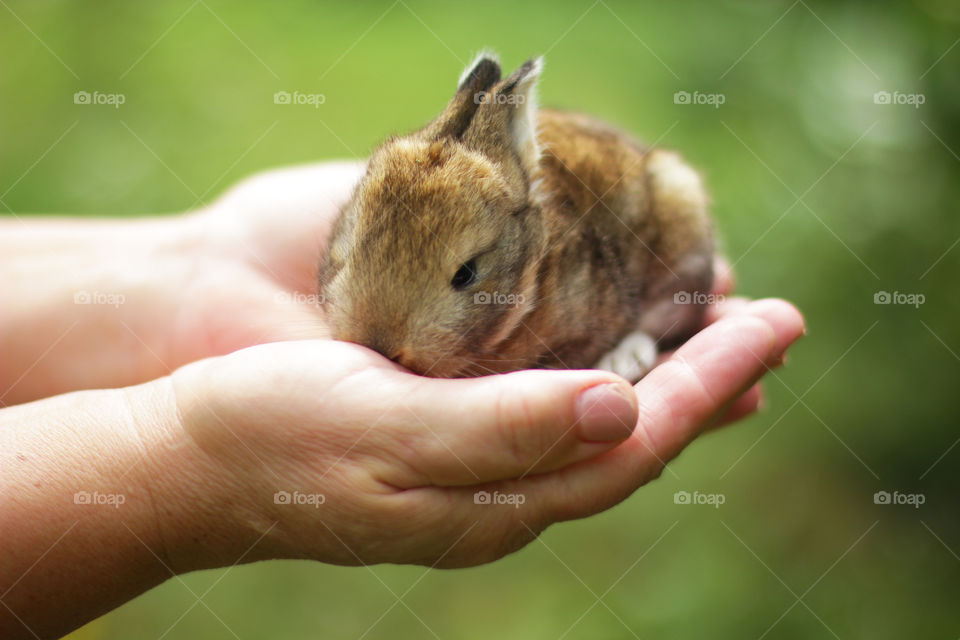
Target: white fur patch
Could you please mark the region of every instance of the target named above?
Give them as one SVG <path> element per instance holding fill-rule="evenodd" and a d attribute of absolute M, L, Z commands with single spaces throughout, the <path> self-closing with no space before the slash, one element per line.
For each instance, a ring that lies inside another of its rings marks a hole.
<path fill-rule="evenodd" d="M 652 337 L 642 332 L 635 332 L 628 335 L 615 347 L 598 361 L 594 368 L 610 371 L 617 374 L 634 383 L 638 381 L 648 373 L 655 365 L 658 354 L 656 343 Z"/>
<path fill-rule="evenodd" d="M 698 208 L 703 208 L 707 206 L 707 198 L 699 175 L 683 161 L 679 155 L 673 152 L 658 149 L 651 152 L 647 167 L 653 178 L 655 191 L 673 198 L 677 198 Z"/>

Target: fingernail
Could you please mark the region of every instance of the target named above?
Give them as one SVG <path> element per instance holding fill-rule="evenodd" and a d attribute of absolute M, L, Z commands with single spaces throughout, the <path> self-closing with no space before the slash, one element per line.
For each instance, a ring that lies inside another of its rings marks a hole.
<path fill-rule="evenodd" d="M 606 383 L 594 386 L 582 391 L 577 400 L 576 407 L 580 436 L 587 441 L 608 442 L 626 439 L 632 433 L 637 417 L 636 401 L 633 388 L 624 383 Z"/>

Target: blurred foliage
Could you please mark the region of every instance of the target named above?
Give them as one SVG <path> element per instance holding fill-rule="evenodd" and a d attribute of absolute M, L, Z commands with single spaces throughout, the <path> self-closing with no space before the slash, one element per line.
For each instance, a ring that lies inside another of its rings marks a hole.
<path fill-rule="evenodd" d="M 714 200 L 718 228 L 745 295 L 788 297 L 807 314 L 809 333 L 767 385 L 767 409 L 746 423 L 701 439 L 658 480 L 616 509 L 585 521 L 555 526 L 527 549 L 492 566 L 450 572 L 408 567 L 342 568 L 302 562 L 278 562 L 184 576 L 189 590 L 172 580 L 86 628 L 83 638 L 234 638 L 295 638 L 511 637 L 522 638 L 738 637 L 955 638 L 960 634 L 960 536 L 956 393 L 960 370 L 960 331 L 955 280 L 960 262 L 960 77 L 960 5 L 953 1 L 869 2 L 706 0 L 678 3 L 616 1 L 443 3 L 408 0 L 342 4 L 304 0 L 265 4 L 207 0 L 148 3 L 7 0 L 0 9 L 0 211 L 122 216 L 194 208 L 249 173 L 278 165 L 364 155 L 386 135 L 420 126 L 444 105 L 462 68 L 483 46 L 497 50 L 508 67 L 545 52 L 542 103 L 592 112 L 658 144 L 679 149 L 706 175 Z M 924 493 L 921 508 L 873 504 L 877 490 Z M 673 504 L 676 490 L 723 493 L 721 508 Z M 273 94 L 282 90 L 324 94 L 321 107 L 274 105 Z M 75 105 L 76 91 L 125 94 L 123 106 Z M 922 306 L 873 304 L 879 291 L 924 294 Z M 721 106 L 675 104 L 677 91 L 724 94 Z M 877 91 L 923 95 L 923 105 L 875 104 Z"/>

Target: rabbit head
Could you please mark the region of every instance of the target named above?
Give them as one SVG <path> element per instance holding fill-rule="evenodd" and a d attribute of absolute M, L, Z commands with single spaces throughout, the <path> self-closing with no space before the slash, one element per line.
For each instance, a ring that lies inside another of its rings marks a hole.
<path fill-rule="evenodd" d="M 536 134 L 535 85 L 542 68 L 541 59 L 530 60 L 503 80 L 497 60 L 483 54 L 462 74 L 455 95 L 439 116 L 418 132 L 389 139 L 372 154 L 364 176 L 335 224 L 320 270 L 320 290 L 334 338 L 366 345 L 419 374 L 441 377 L 464 375 L 464 370 L 477 365 L 520 326 L 522 319 L 535 305 L 537 270 L 547 243 L 541 211 L 533 196 L 540 155 Z"/>

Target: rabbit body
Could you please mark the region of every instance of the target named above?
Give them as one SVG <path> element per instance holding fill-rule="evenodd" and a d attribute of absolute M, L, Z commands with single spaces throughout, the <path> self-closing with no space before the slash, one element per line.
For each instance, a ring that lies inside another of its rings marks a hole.
<path fill-rule="evenodd" d="M 445 377 L 474 376 L 526 368 L 609 368 L 635 381 L 651 366 L 657 348 L 677 343 L 689 337 L 702 324 L 703 302 L 712 285 L 713 245 L 707 198 L 698 175 L 672 151 L 646 149 L 627 135 L 584 115 L 537 108 L 534 89 L 542 64 L 532 60 L 501 81 L 499 63 L 483 55 L 463 75 L 457 93 L 438 118 L 417 133 L 389 140 L 373 154 L 353 197 L 336 222 L 320 271 L 320 289 L 333 337 L 366 345 L 420 374 Z"/>

